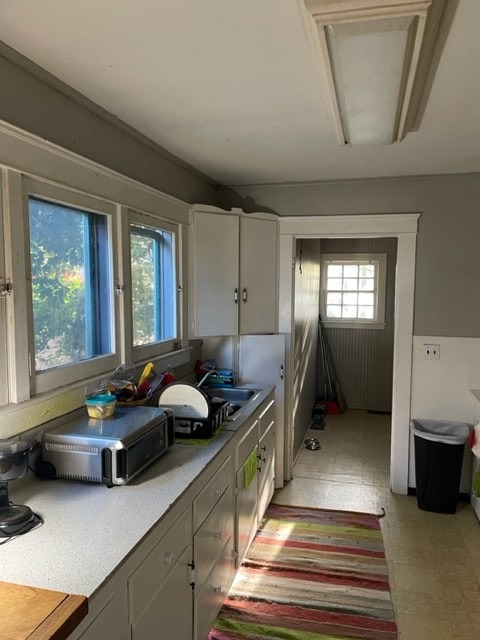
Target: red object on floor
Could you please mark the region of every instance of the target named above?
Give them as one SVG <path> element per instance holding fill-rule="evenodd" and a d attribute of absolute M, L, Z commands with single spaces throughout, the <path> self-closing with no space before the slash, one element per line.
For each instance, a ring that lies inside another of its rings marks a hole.
<path fill-rule="evenodd" d="M 326 413 L 329 414 L 340 414 L 341 412 L 339 405 L 336 402 L 332 401 L 326 401 L 324 402 L 326 409 Z"/>

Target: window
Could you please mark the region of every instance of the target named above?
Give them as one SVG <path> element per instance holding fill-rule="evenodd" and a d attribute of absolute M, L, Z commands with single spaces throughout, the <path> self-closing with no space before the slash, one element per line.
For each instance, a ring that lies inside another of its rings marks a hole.
<path fill-rule="evenodd" d="M 176 320 L 175 271 L 175 237 L 173 233 L 157 228 L 135 224 L 130 224 L 130 252 L 132 296 L 132 319 L 133 347 L 148 345 L 177 338 Z"/>
<path fill-rule="evenodd" d="M 107 220 L 105 216 L 30 197 L 29 202 L 30 252 L 32 285 L 32 306 L 33 310 L 35 371 L 39 372 L 112 353 L 112 309 Z"/>
<path fill-rule="evenodd" d="M 322 318 L 327 326 L 380 329 L 385 327 L 385 292 L 386 270 L 386 254 L 341 254 L 330 254 L 322 256 Z"/>
<path fill-rule="evenodd" d="M 7 304 L 12 302 L 8 299 L 12 297 L 8 287 L 5 270 L 4 240 L 3 225 L 3 220 L 1 184 L 0 185 L 0 362 L 3 363 L 0 367 L 0 406 L 7 403 L 8 399 L 8 376 L 7 371 L 8 361 L 7 338 Z"/>
<path fill-rule="evenodd" d="M 29 346 L 30 357 L 31 391 L 33 395 L 109 371 L 119 363 L 115 326 L 115 302 L 113 292 L 113 265 L 112 230 L 114 207 L 91 198 L 48 185 L 41 185 L 32 180 L 26 182 L 27 198 L 28 251 L 31 288 Z"/>

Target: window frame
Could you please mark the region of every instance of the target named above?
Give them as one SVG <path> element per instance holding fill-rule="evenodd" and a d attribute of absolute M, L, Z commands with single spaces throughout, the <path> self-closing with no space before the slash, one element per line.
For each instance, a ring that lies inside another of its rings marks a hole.
<path fill-rule="evenodd" d="M 173 265 L 175 269 L 173 287 L 173 292 L 176 306 L 175 315 L 175 336 L 169 339 L 143 345 L 133 345 L 133 309 L 131 291 L 130 287 L 124 287 L 123 304 L 125 347 L 125 360 L 145 361 L 163 356 L 179 349 L 184 343 L 182 320 L 183 311 L 182 306 L 181 267 L 181 230 L 180 225 L 156 215 L 130 208 L 126 208 L 125 224 L 123 228 L 123 271 L 125 283 L 132 285 L 130 226 L 142 226 L 169 232 L 173 237 Z"/>
<path fill-rule="evenodd" d="M 36 198 L 89 213 L 106 216 L 107 224 L 107 259 L 109 266 L 109 286 L 111 290 L 111 307 L 110 328 L 112 339 L 112 353 L 94 357 L 84 361 L 42 371 L 35 371 L 34 328 L 32 292 L 31 286 L 26 287 L 27 309 L 28 356 L 29 360 L 30 397 L 93 378 L 112 371 L 121 363 L 121 350 L 119 324 L 119 313 L 117 299 L 114 293 L 114 283 L 117 279 L 118 269 L 117 251 L 115 239 L 117 235 L 117 222 L 116 207 L 111 203 L 80 192 L 34 179 L 26 176 L 23 181 L 23 215 L 25 239 L 25 265 L 27 285 L 29 285 L 31 270 L 30 252 L 29 197 Z"/>
<path fill-rule="evenodd" d="M 8 305 L 12 304 L 12 293 L 7 293 L 6 285 L 8 281 L 5 254 L 5 235 L 4 230 L 5 224 L 5 220 L 3 204 L 3 187 L 2 180 L 0 179 L 0 361 L 6 365 L 0 368 L 0 407 L 7 404 L 9 399 L 8 370 L 9 365 L 8 356 L 8 324 L 7 320 L 8 312 Z M 2 172 L 0 168 L 0 178 L 2 177 Z"/>
<path fill-rule="evenodd" d="M 321 255 L 321 284 L 320 307 L 322 321 L 325 326 L 331 328 L 367 329 L 384 330 L 386 326 L 385 317 L 386 284 L 387 266 L 387 253 L 346 253 L 338 254 L 330 253 Z M 377 265 L 375 283 L 375 298 L 374 307 L 375 313 L 373 319 L 355 318 L 328 318 L 326 301 L 327 295 L 327 269 L 328 265 L 335 264 L 347 265 L 348 264 L 373 264 Z"/>

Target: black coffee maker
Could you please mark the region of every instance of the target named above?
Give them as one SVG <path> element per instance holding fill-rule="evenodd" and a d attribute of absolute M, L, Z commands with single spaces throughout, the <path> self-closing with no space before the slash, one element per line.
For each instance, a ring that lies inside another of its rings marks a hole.
<path fill-rule="evenodd" d="M 5 537 L 10 537 L 22 534 L 29 530 L 38 523 L 38 518 L 28 506 L 14 504 L 9 500 L 8 489 L 8 481 L 18 479 L 24 476 L 28 469 L 28 462 L 31 449 L 31 445 L 24 441 L 8 440 L 0 441 L 0 538 Z"/>

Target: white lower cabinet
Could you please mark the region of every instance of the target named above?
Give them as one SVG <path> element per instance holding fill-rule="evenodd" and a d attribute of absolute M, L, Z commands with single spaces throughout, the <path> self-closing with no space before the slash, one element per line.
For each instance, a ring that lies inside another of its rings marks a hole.
<path fill-rule="evenodd" d="M 210 515 L 194 536 L 195 579 L 194 598 L 194 640 L 206 640 L 209 631 L 220 609 L 233 581 L 235 573 L 233 500 L 233 491 L 230 485 Z"/>
<path fill-rule="evenodd" d="M 192 546 L 191 542 L 192 520 L 191 509 L 187 508 L 150 552 L 128 580 L 128 587 L 132 626 L 131 640 L 151 640 L 169 637 L 190 638 L 193 613 L 191 580 Z M 180 609 L 183 616 L 177 615 Z"/>
<path fill-rule="evenodd" d="M 195 499 L 193 505 L 195 529 L 193 540 L 195 576 L 194 585 L 194 640 L 206 640 L 209 631 L 233 581 L 235 573 L 234 524 L 234 500 L 232 482 L 232 460 L 230 456 Z"/>
<path fill-rule="evenodd" d="M 118 592 L 114 592 L 110 599 L 107 603 L 88 625 L 88 619 L 86 620 L 88 627 L 78 635 L 76 631 L 70 638 L 78 638 L 78 640 L 98 640 L 106 638 L 110 640 L 130 640 L 130 631 L 128 626 L 127 605 L 127 598 L 126 589 Z"/>
<path fill-rule="evenodd" d="M 258 522 L 273 494 L 274 444 L 273 400 L 271 394 L 216 458 L 216 466 L 205 469 L 166 515 L 153 528 L 91 601 L 89 614 L 68 640 L 160 640 L 206 640 L 209 632 L 234 580 L 236 571 L 256 532 Z"/>

